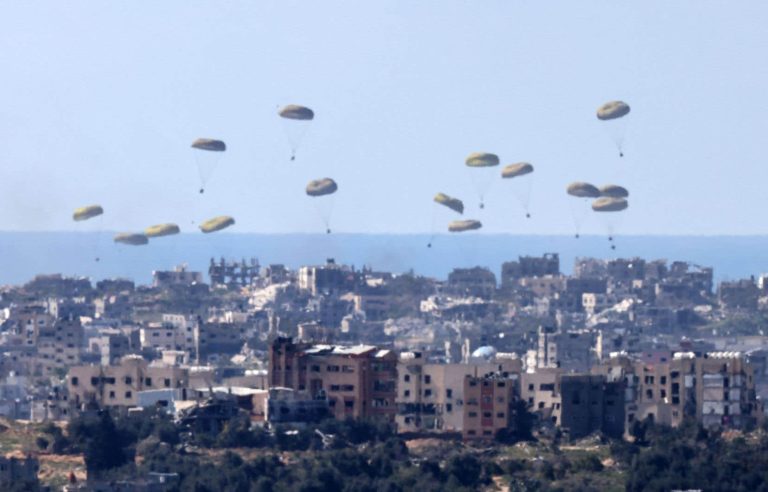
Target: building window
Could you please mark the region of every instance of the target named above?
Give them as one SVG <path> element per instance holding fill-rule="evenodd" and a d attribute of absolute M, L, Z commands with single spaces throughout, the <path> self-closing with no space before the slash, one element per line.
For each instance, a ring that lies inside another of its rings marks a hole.
<path fill-rule="evenodd" d="M 535 388 L 534 384 L 529 384 L 528 386 L 528 390 L 530 391 L 534 391 L 535 389 Z"/>
<path fill-rule="evenodd" d="M 667 377 L 665 376 L 660 376 L 660 384 L 662 385 L 666 385 L 667 381 Z"/>
<path fill-rule="evenodd" d="M 484 430 L 483 433 L 483 435 L 489 436 L 492 435 L 492 431 L 488 430 Z"/>
<path fill-rule="evenodd" d="M 497 387 L 501 387 L 499 388 L 505 387 L 505 382 L 497 382 Z"/>
<path fill-rule="evenodd" d="M 340 367 L 337 365 L 328 365 L 327 368 L 327 372 L 338 372 L 340 371 Z"/>
<path fill-rule="evenodd" d="M 424 396 L 427 397 L 431 397 L 432 393 L 432 390 L 430 389 L 425 389 L 424 392 Z"/>
<path fill-rule="evenodd" d="M 352 409 L 354 406 L 354 401 L 352 400 L 347 400 L 343 403 L 345 404 L 345 408 L 350 409 Z"/>
<path fill-rule="evenodd" d="M 109 393 L 109 397 L 110 399 L 114 399 L 115 397 L 115 393 L 114 391 L 110 391 Z"/>
<path fill-rule="evenodd" d="M 344 365 L 343 367 L 342 365 L 342 372 L 347 373 L 354 373 L 354 369 L 353 367 L 348 365 Z"/>
<path fill-rule="evenodd" d="M 446 397 L 448 398 L 452 398 L 452 389 L 448 388 L 447 390 L 446 388 Z"/>
<path fill-rule="evenodd" d="M 448 403 L 445 407 L 447 413 L 451 413 L 452 411 L 452 404 Z"/>
<path fill-rule="evenodd" d="M 404 390 L 403 395 L 405 397 L 410 397 L 410 390 Z"/>
<path fill-rule="evenodd" d="M 471 418 L 476 418 L 477 416 L 477 412 L 469 412 L 468 415 Z"/>
<path fill-rule="evenodd" d="M 92 377 L 91 379 L 91 383 L 93 386 L 97 386 L 99 383 L 99 378 L 97 377 Z"/>
<path fill-rule="evenodd" d="M 498 418 L 505 418 L 505 413 L 503 412 L 498 412 L 496 416 Z"/>
<path fill-rule="evenodd" d="M 145 386 L 149 386 L 148 387 L 152 386 L 152 379 L 151 377 L 147 377 L 146 379 L 145 377 Z"/>
<path fill-rule="evenodd" d="M 171 379 L 167 378 L 164 379 L 164 384 L 166 388 L 171 386 Z"/>
<path fill-rule="evenodd" d="M 126 391 L 125 394 L 125 398 L 128 399 L 132 398 L 132 392 L 130 391 Z"/>
<path fill-rule="evenodd" d="M 71 380 L 71 385 L 74 386 L 78 386 L 79 382 L 79 381 L 78 377 L 72 377 Z"/>
<path fill-rule="evenodd" d="M 468 430 L 467 434 L 473 436 L 477 433 L 476 432 L 475 430 Z"/>
<path fill-rule="evenodd" d="M 429 375 L 425 375 L 424 378 L 424 383 L 426 384 L 430 384 L 431 382 L 431 376 Z"/>
<path fill-rule="evenodd" d="M 404 382 L 410 382 L 410 375 L 406 374 L 404 376 Z"/>
<path fill-rule="evenodd" d="M 132 383 L 132 377 L 130 376 L 125 376 L 124 381 L 126 385 L 131 385 Z"/>
<path fill-rule="evenodd" d="M 320 366 L 318 365 L 311 365 L 310 369 L 312 373 L 313 372 L 320 372 Z"/>

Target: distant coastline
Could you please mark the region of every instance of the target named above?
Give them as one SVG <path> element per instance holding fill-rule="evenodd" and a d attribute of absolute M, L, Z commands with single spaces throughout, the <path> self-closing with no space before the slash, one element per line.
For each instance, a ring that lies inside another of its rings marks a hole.
<path fill-rule="evenodd" d="M 396 272 L 413 271 L 418 274 L 444 279 L 452 268 L 479 265 L 489 267 L 498 275 L 502 263 L 524 255 L 538 255 L 551 252 L 560 254 L 562 272 L 570 273 L 575 257 L 641 257 L 649 259 L 683 260 L 714 268 L 716 280 L 743 278 L 768 272 L 768 236 L 669 236 L 653 235 L 619 236 L 616 241 L 617 250 L 611 251 L 605 236 L 584 236 L 579 239 L 565 235 L 517 235 L 495 234 L 441 235 L 434 239 L 432 248 L 425 247 L 430 239 L 429 234 L 272 234 L 240 233 L 203 235 L 187 234 L 153 240 L 148 246 L 134 247 L 113 245 L 111 232 L 0 232 L 0 284 L 17 284 L 26 282 L 37 274 L 58 273 L 87 276 L 95 280 L 113 277 L 129 277 L 140 283 L 150 283 L 152 270 L 170 269 L 184 262 L 192 269 L 206 272 L 210 257 L 236 259 L 256 257 L 261 264 L 282 263 L 291 267 L 322 263 L 331 256 L 338 262 Z"/>

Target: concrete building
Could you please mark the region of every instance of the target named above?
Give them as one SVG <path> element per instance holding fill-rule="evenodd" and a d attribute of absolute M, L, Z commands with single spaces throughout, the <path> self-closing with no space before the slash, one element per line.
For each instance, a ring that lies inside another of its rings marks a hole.
<path fill-rule="evenodd" d="M 459 297 L 476 297 L 487 300 L 492 298 L 496 289 L 496 278 L 494 274 L 486 268 L 480 267 L 472 268 L 455 268 L 448 276 L 447 285 L 446 289 L 449 294 Z"/>
<path fill-rule="evenodd" d="M 524 256 L 520 256 L 517 261 L 506 262 L 502 264 L 501 277 L 501 288 L 505 290 L 509 290 L 515 288 L 519 279 L 526 277 L 533 277 L 556 276 L 560 276 L 560 268 L 559 255 L 556 253 L 547 253 L 540 257 Z"/>
<path fill-rule="evenodd" d="M 285 387 L 300 391 L 308 391 L 311 397 L 326 395 L 331 414 L 337 418 L 380 418 L 394 420 L 397 376 L 397 357 L 392 351 L 379 349 L 368 345 L 349 346 L 327 345 L 314 345 L 307 343 L 295 343 L 291 338 L 277 338 L 272 344 L 270 350 L 270 387 Z"/>
<path fill-rule="evenodd" d="M 577 439 L 598 431 L 615 438 L 621 438 L 624 433 L 625 412 L 624 399 L 624 382 L 609 382 L 603 375 L 567 374 L 561 374 L 559 382 L 559 391 L 561 395 L 561 415 L 560 428 L 572 439 Z"/>
<path fill-rule="evenodd" d="M 463 410 L 465 405 L 464 384 L 465 377 L 481 377 L 491 374 L 500 374 L 504 377 L 518 376 L 522 370 L 522 363 L 521 359 L 503 358 L 486 361 L 473 361 L 469 363 L 454 363 L 448 364 L 428 363 L 421 352 L 406 352 L 401 355 L 398 363 L 397 404 L 397 412 L 396 421 L 399 432 L 423 432 L 438 431 L 461 432 L 464 424 Z"/>
<path fill-rule="evenodd" d="M 756 398 L 754 369 L 745 356 L 737 352 L 711 352 L 699 357 L 691 352 L 678 352 L 667 362 L 650 363 L 633 358 L 625 354 L 615 354 L 596 370 L 606 374 L 609 380 L 624 382 L 626 390 L 626 429 L 636 421 L 651 419 L 662 424 L 674 426 L 680 425 L 685 418 L 694 418 L 706 427 L 743 428 L 760 420 L 763 412 L 762 403 Z"/>
<path fill-rule="evenodd" d="M 465 404 L 463 410 L 463 421 L 462 436 L 464 440 L 492 440 L 503 430 L 514 430 L 515 417 L 514 412 L 514 405 L 517 400 L 517 394 L 518 374 L 508 378 L 498 374 L 494 374 L 481 377 L 466 376 L 464 380 L 464 392 Z"/>
<path fill-rule="evenodd" d="M 95 365 L 70 367 L 67 379 L 70 404 L 75 408 L 79 409 L 86 405 L 95 404 L 101 407 L 134 407 L 138 405 L 139 399 L 138 392 L 155 389 L 188 388 L 189 369 L 161 364 L 150 364 L 140 356 L 130 355 L 122 359 L 120 365 L 114 366 Z"/>
<path fill-rule="evenodd" d="M 195 284 L 202 284 L 204 280 L 201 272 L 188 271 L 187 265 L 179 265 L 170 271 L 152 271 L 153 279 L 152 287 L 159 288 L 165 288 L 175 286 L 189 286 Z"/>
<path fill-rule="evenodd" d="M 34 367 L 31 374 L 42 376 L 49 376 L 59 371 L 64 371 L 70 366 L 80 363 L 84 344 L 84 333 L 79 318 L 59 318 L 51 325 L 39 326 L 35 343 L 37 350 L 37 355 L 34 360 Z"/>
<path fill-rule="evenodd" d="M 560 368 L 566 372 L 589 372 L 594 363 L 599 361 L 602 349 L 601 344 L 601 334 L 596 331 L 588 330 L 568 331 L 564 332 L 550 327 L 539 327 L 538 335 L 537 368 Z"/>
<path fill-rule="evenodd" d="M 271 423 L 298 423 L 317 422 L 328 417 L 330 413 L 328 401 L 322 394 L 312 396 L 306 391 L 298 391 L 288 388 L 269 388 L 267 400 L 266 420 Z"/>
<path fill-rule="evenodd" d="M 356 284 L 357 274 L 349 267 L 336 264 L 335 260 L 329 258 L 325 266 L 305 266 L 300 268 L 298 274 L 298 285 L 300 290 L 307 291 L 314 296 L 321 294 L 339 294 L 352 291 Z"/>

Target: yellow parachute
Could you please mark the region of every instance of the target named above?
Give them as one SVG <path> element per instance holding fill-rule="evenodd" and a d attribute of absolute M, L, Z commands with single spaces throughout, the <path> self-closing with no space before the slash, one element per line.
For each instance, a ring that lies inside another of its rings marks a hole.
<path fill-rule="evenodd" d="M 504 167 L 501 174 L 502 178 L 513 178 L 529 174 L 533 172 L 534 170 L 533 166 L 529 163 L 525 162 L 521 162 L 519 163 L 511 164 Z"/>
<path fill-rule="evenodd" d="M 601 195 L 600 190 L 595 186 L 589 183 L 583 182 L 574 182 L 569 184 L 566 191 L 569 195 L 581 198 L 599 198 Z"/>
<path fill-rule="evenodd" d="M 437 203 L 443 205 L 456 212 L 463 215 L 464 208 L 464 204 L 460 199 L 452 197 L 443 193 L 437 193 L 433 200 Z"/>
<path fill-rule="evenodd" d="M 226 144 L 221 140 L 206 138 L 198 138 L 192 143 L 191 148 L 206 152 L 195 152 L 195 159 L 198 171 L 200 182 L 200 186 L 199 193 L 204 193 L 207 184 L 220 161 L 224 151 L 226 150 Z"/>
<path fill-rule="evenodd" d="M 599 188 L 600 194 L 602 197 L 625 198 L 629 197 L 629 191 L 625 188 L 619 185 L 609 184 Z"/>
<path fill-rule="evenodd" d="M 208 220 L 204 222 L 199 226 L 200 230 L 204 233 L 211 233 L 219 231 L 231 226 L 235 224 L 234 218 L 227 216 L 219 216 Z"/>
<path fill-rule="evenodd" d="M 310 181 L 306 187 L 306 194 L 312 197 L 319 197 L 332 194 L 337 191 L 338 187 L 335 181 L 330 178 L 319 179 Z"/>
<path fill-rule="evenodd" d="M 481 222 L 477 220 L 473 220 L 461 220 L 453 221 L 449 224 L 448 228 L 449 232 L 462 232 L 480 229 L 482 226 Z"/>
<path fill-rule="evenodd" d="M 145 229 L 144 233 L 147 237 L 151 238 L 155 238 L 178 234 L 180 233 L 180 229 L 178 225 L 171 223 L 167 223 L 165 224 L 160 224 L 151 226 Z"/>
<path fill-rule="evenodd" d="M 289 104 L 279 109 L 277 114 L 285 121 L 284 128 L 291 152 L 291 161 L 295 160 L 297 151 L 302 142 L 311 122 L 314 118 L 314 111 L 307 107 L 293 104 Z"/>
<path fill-rule="evenodd" d="M 149 241 L 146 235 L 137 233 L 121 233 L 114 236 L 114 242 L 117 243 L 135 246 L 144 245 L 148 244 Z"/>
<path fill-rule="evenodd" d="M 73 221 L 84 221 L 103 214 L 103 208 L 99 205 L 91 205 L 75 209 L 73 216 Z"/>
<path fill-rule="evenodd" d="M 628 204 L 627 200 L 623 198 L 607 197 L 602 197 L 595 200 L 592 204 L 592 209 L 597 212 L 617 212 L 622 211 L 628 208 Z"/>

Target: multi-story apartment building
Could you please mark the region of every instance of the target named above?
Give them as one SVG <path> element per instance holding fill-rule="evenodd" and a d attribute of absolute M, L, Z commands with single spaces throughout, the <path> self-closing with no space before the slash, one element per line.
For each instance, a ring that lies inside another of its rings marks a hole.
<path fill-rule="evenodd" d="M 465 403 L 462 414 L 463 419 L 462 436 L 464 440 L 493 440 L 503 429 L 514 430 L 514 403 L 516 402 L 518 393 L 517 389 L 518 379 L 517 373 L 508 378 L 500 374 L 492 374 L 480 377 L 466 376 L 463 382 Z"/>
<path fill-rule="evenodd" d="M 477 297 L 488 300 L 492 297 L 496 289 L 496 278 L 494 274 L 486 268 L 480 267 L 472 268 L 457 268 L 448 274 L 447 288 L 447 292 L 455 296 L 464 297 Z"/>
<path fill-rule="evenodd" d="M 565 371 L 582 372 L 589 372 L 592 365 L 599 360 L 601 349 L 601 336 L 599 332 L 590 330 L 568 331 L 564 332 L 550 327 L 539 327 L 538 335 L 537 368 L 560 368 Z"/>
<path fill-rule="evenodd" d="M 520 374 L 522 370 L 522 360 L 515 358 L 498 358 L 492 361 L 478 361 L 474 360 L 469 363 L 454 363 L 450 364 L 428 363 L 420 352 L 406 352 L 401 355 L 398 365 L 397 402 L 397 411 L 396 422 L 400 432 L 446 431 L 453 432 L 461 432 L 464 425 L 463 411 L 465 406 L 464 384 L 466 376 L 481 377 L 491 374 L 500 374 L 505 377 L 512 377 Z"/>
<path fill-rule="evenodd" d="M 326 396 L 331 414 L 338 418 L 383 418 L 394 421 L 397 374 L 397 358 L 394 352 L 367 345 L 349 346 L 327 345 L 313 345 L 309 343 L 295 343 L 291 338 L 277 338 L 272 344 L 270 352 L 270 386 L 290 388 L 301 391 L 308 391 L 312 398 L 322 395 Z"/>
<path fill-rule="evenodd" d="M 70 317 L 57 319 L 52 325 L 40 326 L 38 332 L 36 341 L 37 355 L 33 361 L 34 366 L 32 375 L 49 376 L 58 371 L 64 371 L 70 366 L 80 363 L 84 342 L 84 333 L 79 318 Z"/>
<path fill-rule="evenodd" d="M 623 381 L 608 382 L 604 375 L 573 374 L 561 374 L 559 378 L 558 391 L 561 397 L 560 427 L 573 439 L 582 437 L 597 431 L 613 437 L 620 438 L 624 433 L 625 426 L 624 385 Z"/>
<path fill-rule="evenodd" d="M 140 356 L 128 355 L 122 359 L 120 365 L 114 366 L 91 365 L 87 366 L 75 366 L 70 368 L 67 379 L 70 405 L 77 409 L 94 404 L 100 407 L 133 407 L 138 405 L 138 392 L 146 390 L 176 388 L 187 388 L 189 379 L 188 369 L 164 364 L 150 364 Z"/>
<path fill-rule="evenodd" d="M 698 357 L 692 352 L 675 353 L 670 361 L 655 363 L 633 359 L 625 354 L 614 354 L 605 364 L 594 370 L 606 374 L 609 380 L 624 381 L 626 388 L 626 427 L 631 426 L 634 421 L 648 418 L 663 424 L 677 426 L 686 418 L 694 418 L 707 427 L 741 428 L 756 421 L 762 414 L 762 405 L 756 397 L 755 390 L 754 370 L 743 355 L 737 352 L 712 352 Z"/>

